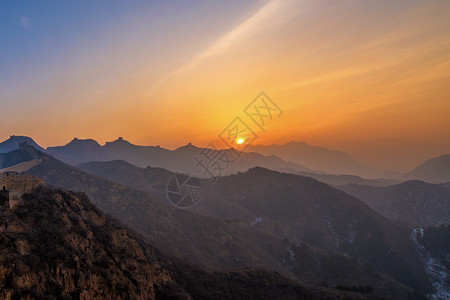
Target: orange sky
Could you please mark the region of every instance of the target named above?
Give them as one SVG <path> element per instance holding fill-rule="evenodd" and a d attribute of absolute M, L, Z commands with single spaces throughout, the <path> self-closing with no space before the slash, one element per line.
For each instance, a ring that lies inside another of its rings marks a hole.
<path fill-rule="evenodd" d="M 102 143 L 123 136 L 134 143 L 175 147 L 189 141 L 202 146 L 215 138 L 237 116 L 244 116 L 243 110 L 261 91 L 265 91 L 283 110 L 283 115 L 269 123 L 266 132 L 257 131 L 260 137 L 257 142 L 265 144 L 299 140 L 314 144 L 329 145 L 347 141 L 389 138 L 411 139 L 420 142 L 449 140 L 450 133 L 450 1 L 317 1 L 273 0 L 249 2 L 241 8 L 224 13 L 219 9 L 197 7 L 178 24 L 157 27 L 148 18 L 149 12 L 138 9 L 123 15 L 112 28 L 101 28 L 98 36 L 81 39 L 60 53 L 53 61 L 25 68 L 1 88 L 0 101 L 8 113 L 0 120 L 0 137 L 5 139 L 11 134 L 31 136 L 44 146 L 63 144 L 75 137 L 95 139 Z M 196 19 L 206 12 L 209 16 L 207 24 L 197 24 Z M 167 14 L 175 19 L 180 13 L 175 6 Z M 31 34 L 39 34 L 37 27 Z"/>

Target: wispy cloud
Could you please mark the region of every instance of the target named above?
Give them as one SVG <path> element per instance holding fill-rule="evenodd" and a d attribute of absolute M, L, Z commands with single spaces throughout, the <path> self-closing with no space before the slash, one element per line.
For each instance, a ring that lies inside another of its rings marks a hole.
<path fill-rule="evenodd" d="M 32 21 L 31 18 L 30 18 L 26 16 L 22 16 L 21 20 L 20 22 L 23 28 L 28 30 L 31 29 L 32 25 Z"/>
<path fill-rule="evenodd" d="M 269 19 L 274 17 L 280 13 L 283 8 L 287 8 L 292 1 L 282 0 L 272 0 L 267 3 L 259 9 L 259 10 L 246 20 L 218 39 L 209 47 L 204 51 L 182 66 L 169 74 L 154 84 L 154 87 L 162 83 L 175 75 L 191 69 L 197 66 L 206 59 L 224 54 L 228 50 L 244 38 L 252 35 L 263 29 L 266 25 Z"/>

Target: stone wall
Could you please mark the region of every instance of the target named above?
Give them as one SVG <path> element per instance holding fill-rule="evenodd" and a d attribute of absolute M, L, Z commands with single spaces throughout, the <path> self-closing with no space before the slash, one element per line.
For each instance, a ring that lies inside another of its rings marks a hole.
<path fill-rule="evenodd" d="M 0 174 L 0 188 L 2 191 L 4 190 L 9 192 L 9 207 L 12 208 L 18 204 L 21 200 L 23 194 L 29 192 L 38 187 L 44 185 L 43 180 L 37 177 L 31 175 L 25 174 L 19 174 L 15 172 L 5 172 Z"/>

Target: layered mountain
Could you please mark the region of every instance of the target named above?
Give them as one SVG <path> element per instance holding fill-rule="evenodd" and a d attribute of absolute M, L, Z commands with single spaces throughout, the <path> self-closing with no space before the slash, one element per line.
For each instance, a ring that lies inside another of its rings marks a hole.
<path fill-rule="evenodd" d="M 363 166 L 357 162 L 349 155 L 343 152 L 335 150 L 331 150 L 324 147 L 312 146 L 304 142 L 293 142 L 295 141 L 280 145 L 276 144 L 270 145 L 255 145 L 250 148 L 251 151 L 266 155 L 275 155 L 287 161 L 288 161 L 300 164 L 312 170 L 322 171 L 333 174 L 348 174 L 365 176 L 370 172 L 369 168 Z"/>
<path fill-rule="evenodd" d="M 335 186 L 350 184 L 356 184 L 374 186 L 381 186 L 379 187 L 387 186 L 401 182 L 395 179 L 386 179 L 382 178 L 376 179 L 369 179 L 363 178 L 359 176 L 353 175 L 338 175 L 324 174 L 308 172 L 301 172 L 298 174 L 305 176 L 313 178 L 330 185 L 337 185 Z"/>
<path fill-rule="evenodd" d="M 175 253 L 187 261 L 204 267 L 225 270 L 240 270 L 260 268 L 274 270 L 287 277 L 301 279 L 313 284 L 336 286 L 362 291 L 367 291 L 366 287 L 370 287 L 375 295 L 383 295 L 400 299 L 408 299 L 412 297 L 414 289 L 426 293 L 429 287 L 427 279 L 422 276 L 423 271 L 415 260 L 415 251 L 408 246 L 408 239 L 402 239 L 404 229 L 395 226 L 386 231 L 387 238 L 378 234 L 379 224 L 373 227 L 363 224 L 361 236 L 356 239 L 367 249 L 381 244 L 382 249 L 372 249 L 374 256 L 369 260 L 363 258 L 370 254 L 358 247 L 350 257 L 343 246 L 339 247 L 335 244 L 332 219 L 330 227 L 324 223 L 331 220 L 321 220 L 322 225 L 316 232 L 319 242 L 314 241 L 314 233 L 301 242 L 295 237 L 301 237 L 301 227 L 291 229 L 291 224 L 283 224 L 281 220 L 269 217 L 262 224 L 271 224 L 271 218 L 275 227 L 267 229 L 254 222 L 255 211 L 236 203 L 217 197 L 215 187 L 209 187 L 210 181 L 204 181 L 204 196 L 200 202 L 211 206 L 198 210 L 176 209 L 161 201 L 156 201 L 147 193 L 84 172 L 43 154 L 42 163 L 30 169 L 28 173 L 37 175 L 51 185 L 79 191 L 85 191 L 98 207 L 137 231 L 159 248 Z M 221 215 L 219 207 L 223 203 L 234 206 L 238 212 L 248 212 L 252 219 L 240 218 L 229 218 L 213 216 L 215 210 Z M 363 236 L 374 236 L 375 244 L 365 243 Z M 122 161 L 122 170 L 115 174 L 127 176 Z M 153 170 L 168 172 L 158 168 L 148 168 L 138 171 Z M 319 183 L 319 189 L 330 188 L 324 184 Z M 161 180 L 157 183 L 162 187 L 165 180 Z M 273 184 L 266 183 L 267 188 L 273 188 Z M 322 239 L 328 242 L 319 247 Z M 283 198 L 274 201 L 287 201 Z M 260 176 L 253 174 L 256 180 Z M 387 268 L 389 264 L 396 267 Z M 355 215 L 359 213 L 357 208 Z"/>
<path fill-rule="evenodd" d="M 351 184 L 339 187 L 342 190 L 349 194 L 354 196 L 363 201 L 373 209 L 383 215 L 392 220 L 397 220 L 404 221 L 419 226 L 437 226 L 443 224 L 450 224 L 450 190 L 440 185 L 414 180 L 386 187 L 377 187 L 362 185 L 355 185 Z"/>
<path fill-rule="evenodd" d="M 433 183 L 442 183 L 450 181 L 450 154 L 446 154 L 438 157 L 433 158 L 426 161 L 411 171 L 404 175 L 404 178 L 409 179 L 416 179 Z"/>
<path fill-rule="evenodd" d="M 331 250 L 338 255 L 343 254 L 365 262 L 369 269 L 388 274 L 403 283 L 416 288 L 421 285 L 424 273 L 414 247 L 409 237 L 410 227 L 397 224 L 386 219 L 374 212 L 358 200 L 313 179 L 302 176 L 278 173 L 261 168 L 254 168 L 246 172 L 221 178 L 214 184 L 209 181 L 203 181 L 203 198 L 192 210 L 201 214 L 227 220 L 235 220 L 243 222 L 260 231 L 283 239 L 290 255 L 285 260 L 287 266 L 297 277 L 307 280 L 313 277 L 326 281 L 326 276 L 334 277 L 333 271 L 326 267 L 328 259 L 333 260 L 333 254 L 323 256 L 321 260 L 313 259 L 311 253 L 326 253 Z M 167 183 L 172 175 L 169 171 L 158 168 L 139 168 L 122 161 L 94 162 L 77 166 L 86 171 L 147 192 L 164 202 Z M 334 274 L 338 276 L 358 277 L 363 278 L 369 271 L 363 275 L 348 265 L 341 271 Z M 311 261 L 316 261 L 319 267 L 329 271 L 325 273 L 317 272 L 311 265 Z M 304 246 L 308 249 L 321 249 L 313 251 L 305 250 Z M 342 260 L 334 266 L 344 264 Z M 345 272 L 344 269 L 355 271 Z M 421 278 L 416 280 L 415 275 Z"/>
<path fill-rule="evenodd" d="M 27 299 L 31 298 L 62 299 L 76 298 L 83 299 L 233 299 L 241 298 L 258 299 L 366 299 L 374 297 L 309 286 L 284 278 L 277 273 L 260 270 L 222 273 L 204 270 L 162 253 L 116 221 L 105 215 L 92 205 L 84 194 L 55 190 L 44 187 L 24 195 L 22 204 L 13 209 L 0 206 L 0 275 L 0 296 L 5 299 Z"/>
<path fill-rule="evenodd" d="M 370 167 L 393 171 L 393 175 L 399 171 L 398 175 L 409 171 L 420 163 L 430 158 L 438 156 L 444 153 L 450 153 L 450 140 L 447 138 L 437 142 L 413 140 L 394 138 L 386 138 L 386 139 L 342 141 L 329 144 L 334 147 L 350 155 L 359 162 Z"/>
<path fill-rule="evenodd" d="M 117 141 L 107 142 L 103 147 L 93 140 L 85 140 L 75 139 L 66 145 L 57 147 L 50 147 L 46 149 L 47 153 L 69 164 L 77 164 L 85 162 L 98 161 L 123 160 L 140 167 L 152 166 L 155 167 L 161 167 L 172 171 L 190 174 L 201 177 L 209 175 L 201 165 L 209 165 L 205 162 L 199 163 L 202 158 L 206 161 L 207 157 L 215 157 L 222 156 L 221 171 L 212 173 L 211 176 L 216 176 L 234 173 L 256 166 L 261 166 L 275 170 L 309 171 L 308 169 L 298 164 L 287 162 L 278 157 L 272 156 L 266 156 L 255 153 L 243 153 L 236 155 L 235 151 L 231 149 L 219 150 L 200 148 L 190 144 L 178 148 L 174 150 L 170 150 L 159 147 L 134 145 L 120 137 Z M 204 157 L 201 153 L 208 152 L 208 156 Z M 210 166 L 211 171 L 216 167 Z M 194 160 L 197 156 L 198 160 Z"/>

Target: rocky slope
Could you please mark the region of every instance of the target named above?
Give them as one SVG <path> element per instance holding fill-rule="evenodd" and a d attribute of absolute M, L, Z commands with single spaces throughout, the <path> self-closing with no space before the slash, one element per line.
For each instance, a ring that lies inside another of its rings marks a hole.
<path fill-rule="evenodd" d="M 305 286 L 282 277 L 278 274 L 264 271 L 231 272 L 225 273 L 204 271 L 163 254 L 117 222 L 103 214 L 92 205 L 84 194 L 59 191 L 43 187 L 29 194 L 25 194 L 23 204 L 12 210 L 0 206 L 0 297 L 18 299 L 38 298 L 55 299 L 193 299 L 234 299 L 244 297 L 252 299 L 361 299 L 370 298 L 360 294 L 355 294 Z"/>

